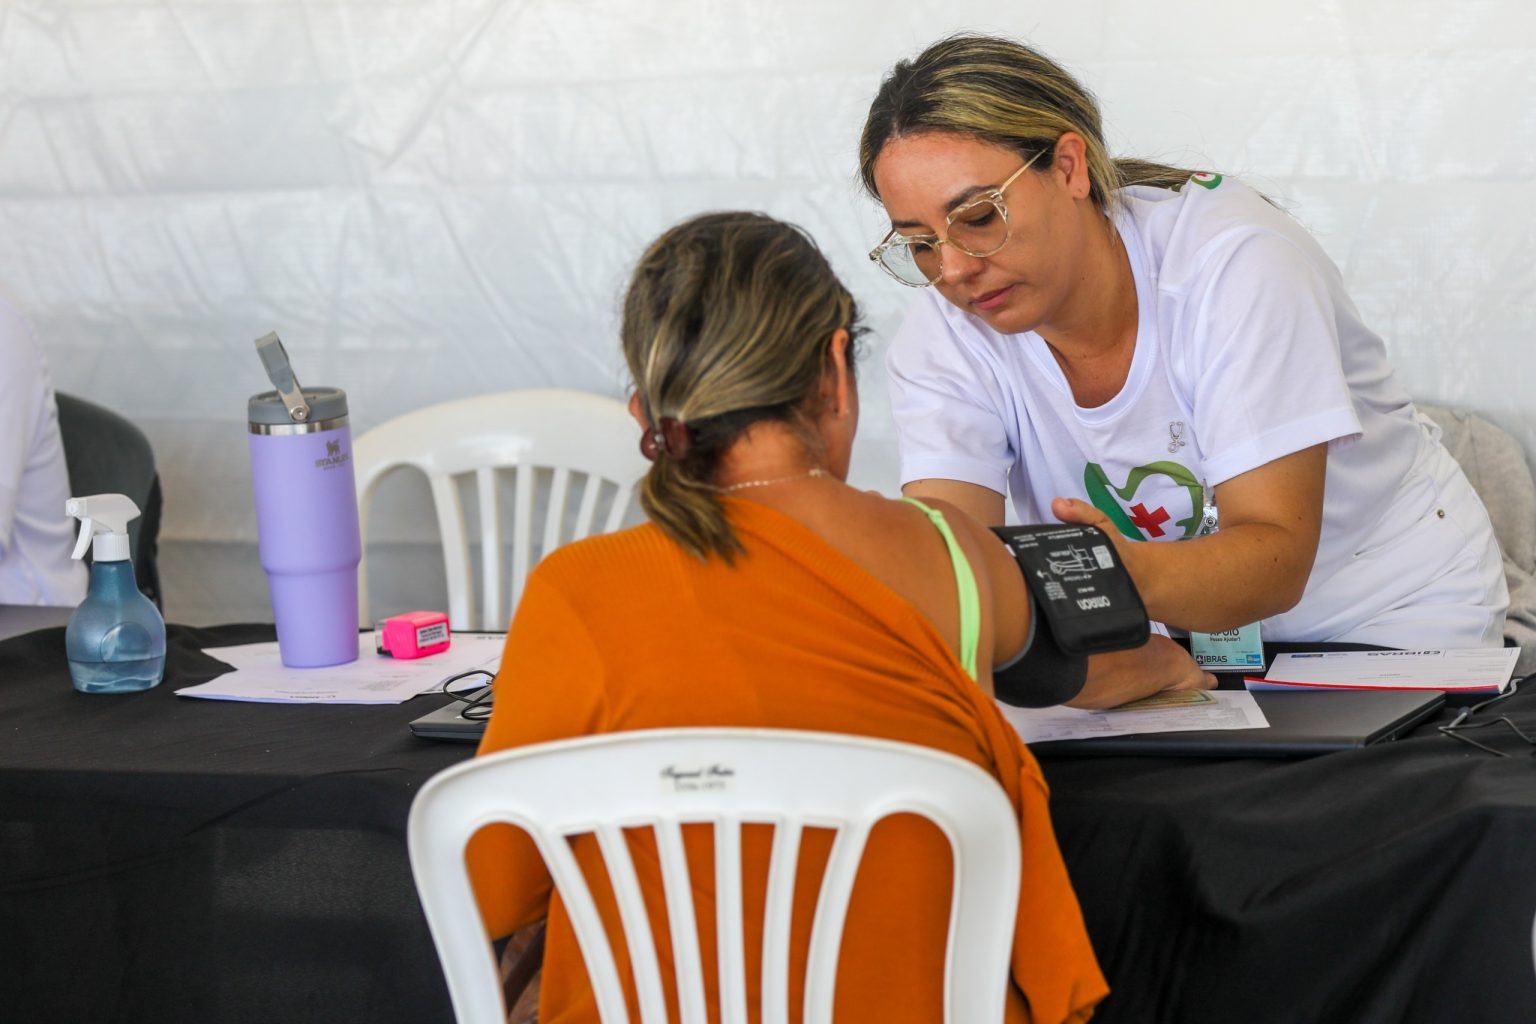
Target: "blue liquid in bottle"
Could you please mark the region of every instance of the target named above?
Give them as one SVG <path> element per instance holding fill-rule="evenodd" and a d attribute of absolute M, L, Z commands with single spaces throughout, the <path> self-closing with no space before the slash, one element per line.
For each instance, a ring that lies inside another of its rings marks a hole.
<path fill-rule="evenodd" d="M 88 594 L 76 611 L 66 629 L 66 652 L 75 689 L 89 693 L 123 693 L 144 690 L 157 685 L 163 677 L 165 657 L 165 625 L 159 610 L 137 590 L 131 560 L 92 562 Z"/>

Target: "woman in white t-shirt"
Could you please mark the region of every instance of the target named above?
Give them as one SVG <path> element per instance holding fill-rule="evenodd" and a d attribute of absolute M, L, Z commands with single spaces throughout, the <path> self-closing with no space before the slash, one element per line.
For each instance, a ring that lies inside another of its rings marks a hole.
<path fill-rule="evenodd" d="M 1382 341 L 1361 322 L 1335 266 L 1300 224 L 1230 178 L 1108 157 L 1094 101 L 1065 71 L 1027 46 L 997 38 L 961 36 L 944 40 L 892 69 L 872 105 L 860 145 L 862 182 L 889 214 L 893 229 L 870 255 L 896 279 L 924 290 L 892 344 L 887 363 L 906 494 L 946 499 L 987 523 L 1002 524 L 1007 494 L 1023 522 L 1064 521 L 1102 526 L 1115 538 L 1154 619 L 1183 630 L 1223 631 L 1261 620 L 1265 640 L 1365 642 L 1400 647 L 1498 645 L 1507 603 L 1501 560 L 1485 508 L 1393 376 Z M 1207 487 L 1219 510 L 1219 530 L 1198 537 Z"/>
<path fill-rule="evenodd" d="M 0 604 L 75 606 L 86 596 L 87 572 L 82 562 L 71 559 L 75 523 L 63 511 L 70 493 L 64 449 L 59 428 L 56 401 L 47 364 L 30 325 L 10 303 L 0 299 Z"/>

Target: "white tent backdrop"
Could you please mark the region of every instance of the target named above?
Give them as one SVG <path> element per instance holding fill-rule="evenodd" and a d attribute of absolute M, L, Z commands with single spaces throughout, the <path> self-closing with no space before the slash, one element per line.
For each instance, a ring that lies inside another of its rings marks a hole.
<path fill-rule="evenodd" d="M 855 483 L 893 491 L 896 461 L 878 359 L 910 296 L 863 258 L 882 231 L 880 212 L 854 185 L 856 137 L 868 102 L 890 62 L 960 28 L 1004 32 L 1033 42 L 1077 72 L 1101 99 L 1114 151 L 1218 169 L 1264 188 L 1318 234 L 1414 395 L 1482 411 L 1536 452 L 1530 342 L 1536 319 L 1536 9 L 1521 0 L 1246 0 L 1084 1 L 1067 6 L 975 0 L 896 5 L 886 0 L 246 0 L 13 0 L 0 6 L 0 289 L 33 319 L 60 388 L 117 409 L 146 428 L 158 452 L 166 497 L 163 560 L 170 617 L 203 622 L 263 612 L 243 430 L 245 398 L 266 385 L 251 340 L 277 328 L 303 381 L 347 389 L 356 432 L 426 403 L 498 389 L 558 385 L 622 395 L 625 382 L 616 342 L 617 307 L 628 264 L 658 231 L 707 208 L 757 208 L 806 226 L 865 307 L 874 330 Z M 374 538 L 407 543 L 434 537 L 429 503 L 405 488 Z"/>

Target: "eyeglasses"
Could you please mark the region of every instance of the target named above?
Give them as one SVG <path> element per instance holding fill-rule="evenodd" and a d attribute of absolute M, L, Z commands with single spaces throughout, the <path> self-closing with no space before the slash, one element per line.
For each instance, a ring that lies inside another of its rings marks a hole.
<path fill-rule="evenodd" d="M 1048 149 L 1042 149 L 1032 156 L 996 189 L 987 190 L 957 207 L 947 215 L 945 224 L 946 238 L 935 235 L 901 235 L 894 227 L 869 254 L 869 258 L 900 283 L 912 287 L 924 287 L 934 283 L 942 276 L 942 262 L 939 247 L 947 243 L 972 257 L 984 258 L 995 254 L 1008 242 L 1011 232 L 1004 192 Z"/>

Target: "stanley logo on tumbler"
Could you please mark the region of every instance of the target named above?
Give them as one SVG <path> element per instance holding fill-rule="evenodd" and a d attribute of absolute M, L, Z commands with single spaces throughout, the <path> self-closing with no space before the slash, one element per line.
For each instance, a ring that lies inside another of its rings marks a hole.
<path fill-rule="evenodd" d="M 342 449 L 341 442 L 335 439 L 326 441 L 326 457 L 315 459 L 315 468 L 329 470 L 345 464 L 350 461 L 350 454 Z"/>

